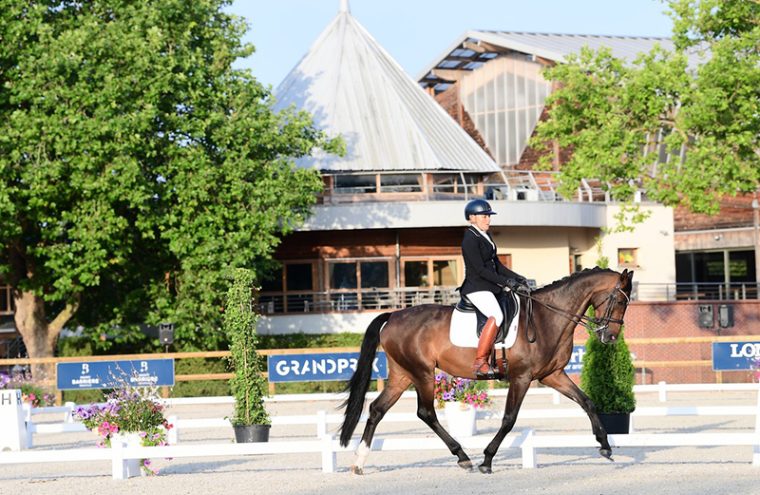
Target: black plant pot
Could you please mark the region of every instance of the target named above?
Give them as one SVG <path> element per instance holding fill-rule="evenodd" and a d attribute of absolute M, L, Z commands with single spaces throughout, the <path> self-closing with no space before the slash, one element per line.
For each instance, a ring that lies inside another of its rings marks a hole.
<path fill-rule="evenodd" d="M 629 434 L 630 418 L 630 413 L 598 413 L 601 422 L 608 434 Z"/>
<path fill-rule="evenodd" d="M 236 443 L 268 442 L 271 425 L 233 425 Z"/>

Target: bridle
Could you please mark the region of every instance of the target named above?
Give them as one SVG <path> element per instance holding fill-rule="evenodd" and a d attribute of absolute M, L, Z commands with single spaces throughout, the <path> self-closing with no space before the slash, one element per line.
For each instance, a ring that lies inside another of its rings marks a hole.
<path fill-rule="evenodd" d="M 612 322 L 621 325 L 625 322 L 621 319 L 612 318 L 612 314 L 617 297 L 618 292 L 624 296 L 626 308 L 630 302 L 630 298 L 622 289 L 620 281 L 619 280 L 615 286 L 605 298 L 602 304 L 606 304 L 604 315 L 600 318 L 583 314 L 572 313 L 563 309 L 542 301 L 532 296 L 530 293 L 522 292 L 520 294 L 528 299 L 526 311 L 526 327 L 529 331 L 533 327 L 533 337 L 528 331 L 528 341 L 532 344 L 536 339 L 535 330 L 532 317 L 532 303 L 535 302 L 581 326 L 595 333 L 599 339 Z"/>

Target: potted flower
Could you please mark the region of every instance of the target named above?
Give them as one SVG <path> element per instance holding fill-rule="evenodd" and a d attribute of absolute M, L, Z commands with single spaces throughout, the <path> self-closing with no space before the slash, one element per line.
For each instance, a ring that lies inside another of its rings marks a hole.
<path fill-rule="evenodd" d="M 74 417 L 85 425 L 89 430 L 97 432 L 100 438 L 97 446 L 110 447 L 113 441 L 120 441 L 132 446 L 162 446 L 167 444 L 167 431 L 173 427 L 164 417 L 164 408 L 154 388 L 135 388 L 127 385 L 122 388 L 116 389 L 106 396 L 105 403 L 77 407 L 74 412 Z M 152 468 L 150 459 L 128 460 L 127 477 L 136 476 L 141 468 L 145 474 L 157 474 L 158 470 Z"/>
<path fill-rule="evenodd" d="M 444 409 L 449 432 L 455 437 L 469 437 L 476 433 L 476 420 L 477 410 L 490 405 L 490 398 L 482 383 L 468 379 L 450 376 L 445 373 L 440 373 L 435 376 L 434 396 L 436 407 Z"/>
<path fill-rule="evenodd" d="M 635 371 L 629 349 L 623 337 L 623 328 L 614 343 L 604 344 L 597 338 L 592 328 L 589 328 L 589 337 L 586 344 L 581 375 L 581 387 L 595 405 L 600 419 L 609 434 L 629 433 L 630 413 L 634 411 L 636 403 L 633 389 L 635 382 Z"/>
<path fill-rule="evenodd" d="M 237 442 L 268 442 L 271 420 L 264 406 L 264 400 L 267 390 L 267 383 L 261 373 L 262 365 L 260 358 L 256 351 L 256 315 L 252 307 L 253 275 L 248 269 L 236 269 L 233 276 L 233 282 L 227 294 L 223 323 L 224 330 L 230 343 L 230 361 L 235 375 L 230 381 L 231 392 L 235 400 L 234 413 L 231 419 Z"/>
<path fill-rule="evenodd" d="M 42 387 L 36 385 L 27 372 L 23 371 L 15 371 L 10 375 L 0 372 L 0 389 L 20 389 L 21 393 L 22 401 L 32 407 L 44 407 L 53 405 L 55 401 L 54 395 L 44 391 Z"/>

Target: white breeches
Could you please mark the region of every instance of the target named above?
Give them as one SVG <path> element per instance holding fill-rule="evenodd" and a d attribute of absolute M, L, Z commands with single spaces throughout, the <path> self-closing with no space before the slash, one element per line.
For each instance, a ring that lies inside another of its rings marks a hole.
<path fill-rule="evenodd" d="M 467 294 L 467 298 L 477 307 L 477 309 L 487 317 L 494 317 L 497 327 L 500 326 L 503 320 L 503 314 L 495 296 L 491 291 L 479 291 L 473 293 Z"/>

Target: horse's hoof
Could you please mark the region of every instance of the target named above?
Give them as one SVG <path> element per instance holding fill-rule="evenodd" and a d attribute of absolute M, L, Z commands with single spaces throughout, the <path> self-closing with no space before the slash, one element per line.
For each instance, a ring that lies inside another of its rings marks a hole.
<path fill-rule="evenodd" d="M 479 471 L 484 474 L 492 474 L 492 470 L 490 466 L 480 465 L 479 467 Z"/>
<path fill-rule="evenodd" d="M 458 461 L 458 466 L 468 471 L 472 470 L 473 468 L 472 462 L 469 460 Z"/>
<path fill-rule="evenodd" d="M 612 457 L 612 453 L 611 449 L 600 448 L 599 451 L 600 455 L 604 457 L 614 463 L 614 459 Z"/>
<path fill-rule="evenodd" d="M 351 473 L 357 475 L 363 475 L 363 469 L 359 467 L 351 465 Z"/>

